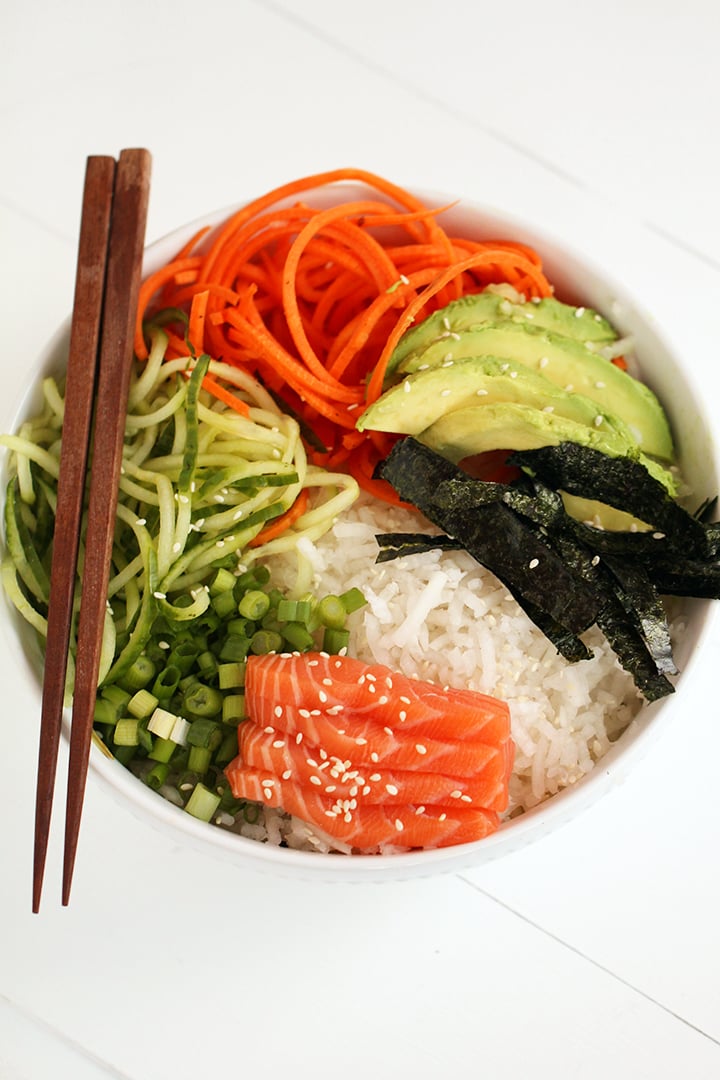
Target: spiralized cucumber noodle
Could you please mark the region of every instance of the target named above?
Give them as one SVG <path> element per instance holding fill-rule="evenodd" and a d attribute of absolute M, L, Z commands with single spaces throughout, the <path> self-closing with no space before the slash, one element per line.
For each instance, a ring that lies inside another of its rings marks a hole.
<path fill-rule="evenodd" d="M 287 594 L 301 596 L 309 587 L 314 568 L 303 554 L 302 538 L 317 541 L 358 495 L 358 483 L 349 475 L 327 471 L 308 463 L 297 421 L 282 410 L 260 382 L 245 371 L 205 356 L 164 360 L 168 339 L 160 327 L 150 328 L 152 346 L 146 363 L 135 362 L 131 378 L 104 638 L 99 682 L 116 680 L 137 659 L 157 615 L 177 624 L 197 617 L 210 605 L 209 583 L 220 565 L 241 572 L 272 554 L 293 552 L 298 564 L 295 582 Z M 45 533 L 49 551 L 56 503 L 64 403 L 62 383 L 49 376 L 43 382 L 43 408 L 23 424 L 17 435 L 0 436 L 0 444 L 10 449 L 11 498 L 6 507 L 7 554 L 2 567 L 3 587 L 21 614 L 42 635 L 47 634 L 47 555 L 36 548 L 42 519 L 51 522 Z M 266 542 L 250 546 L 267 523 L 289 509 L 305 488 L 310 496 L 307 508 L 286 530 Z M 248 407 L 244 416 L 201 387 L 206 372 Z M 75 641 L 73 633 L 67 695 L 72 694 Z M 32 533 L 33 551 L 22 541 Z M 82 537 L 78 565 L 82 567 L 84 551 Z"/>

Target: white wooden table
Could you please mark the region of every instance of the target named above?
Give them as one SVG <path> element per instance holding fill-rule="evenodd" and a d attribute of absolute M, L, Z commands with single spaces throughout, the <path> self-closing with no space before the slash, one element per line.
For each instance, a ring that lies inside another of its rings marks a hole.
<path fill-rule="evenodd" d="M 208 1075 L 437 1078 L 460 1074 L 501 1080 L 604 1077 L 709 1080 L 720 1075 L 720 788 L 716 761 L 720 739 L 715 662 L 720 636 L 715 618 L 710 653 L 685 697 L 682 716 L 621 787 L 556 834 L 489 866 L 458 875 L 380 886 L 293 884 L 254 874 L 168 842 L 90 782 L 71 906 L 59 908 L 60 844 L 51 846 L 42 914 L 29 914 L 37 707 L 5 644 L 0 738 L 4 763 L 0 802 L 0 1072 L 1 1080 L 167 1080 Z M 715 120 L 720 109 L 719 18 L 714 0 L 607 0 L 595 9 L 566 0 L 507 5 L 425 0 L 345 4 L 323 0 L 218 0 L 90 5 L 68 0 L 63 4 L 15 4 L 0 15 L 0 257 L 2 413 L 6 424 L 25 386 L 24 371 L 70 309 L 82 174 L 86 156 L 140 144 L 152 149 L 154 164 L 149 240 L 206 211 L 249 197 L 287 179 L 341 164 L 361 165 L 405 184 L 462 194 L 533 221 L 588 255 L 633 293 L 680 355 L 686 356 L 716 418 L 720 409 L 717 320 L 720 303 L 719 151 Z"/>

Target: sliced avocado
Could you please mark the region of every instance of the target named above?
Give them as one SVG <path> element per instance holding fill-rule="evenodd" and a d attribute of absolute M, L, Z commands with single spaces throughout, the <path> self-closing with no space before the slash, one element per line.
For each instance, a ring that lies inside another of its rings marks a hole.
<path fill-rule="evenodd" d="M 357 423 L 358 428 L 417 435 L 447 413 L 473 405 L 484 406 L 505 402 L 522 404 L 545 413 L 561 416 L 597 430 L 613 430 L 624 437 L 629 446 L 634 440 L 629 430 L 618 418 L 606 413 L 596 402 L 580 394 L 566 391 L 524 365 L 496 357 L 468 357 L 410 374 L 400 383 L 386 392 L 362 414 Z"/>
<path fill-rule="evenodd" d="M 637 448 L 616 432 L 608 430 L 602 432 L 572 420 L 516 403 L 501 403 L 494 405 L 475 405 L 449 412 L 416 436 L 418 440 L 455 464 L 468 457 L 491 450 L 527 450 L 570 442 L 592 447 L 610 456 L 638 456 Z"/>
<path fill-rule="evenodd" d="M 615 508 L 596 500 L 588 499 L 565 492 L 560 492 L 566 513 L 575 519 L 606 531 L 625 532 L 647 532 L 652 530 L 652 526 L 624 511 Z"/>
<path fill-rule="evenodd" d="M 571 306 L 551 297 L 539 300 L 523 301 L 522 296 L 513 289 L 489 286 L 483 292 L 461 297 L 435 312 L 403 335 L 389 362 L 388 373 L 395 371 L 407 358 L 439 340 L 447 340 L 452 334 L 478 328 L 484 324 L 508 320 L 544 328 L 580 341 L 607 344 L 617 339 L 617 335 L 610 323 L 599 313 L 589 308 Z"/>
<path fill-rule="evenodd" d="M 673 460 L 673 442 L 667 418 L 657 398 L 647 386 L 579 342 L 543 329 L 509 322 L 501 322 L 458 334 L 430 345 L 421 353 L 409 357 L 399 370 L 406 374 L 470 356 L 488 355 L 504 357 L 538 372 L 556 385 L 583 395 L 595 402 L 608 414 L 616 415 L 627 424 L 640 448 L 647 454 L 669 461 Z"/>

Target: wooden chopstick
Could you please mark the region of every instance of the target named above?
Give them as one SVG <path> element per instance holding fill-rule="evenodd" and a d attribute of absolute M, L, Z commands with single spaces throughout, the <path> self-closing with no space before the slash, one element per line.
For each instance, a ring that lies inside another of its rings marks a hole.
<path fill-rule="evenodd" d="M 148 206 L 151 157 L 145 149 L 122 150 L 116 166 L 113 158 L 89 158 L 87 164 L 66 397 L 50 595 L 37 790 L 33 910 L 38 912 L 47 849 L 63 702 L 83 500 L 88 459 L 90 483 L 78 629 L 68 772 L 62 902 L 69 901 L 87 773 L 105 615 L 132 356 L 132 344 Z M 89 449 L 91 420 L 93 430 L 91 454 Z"/>

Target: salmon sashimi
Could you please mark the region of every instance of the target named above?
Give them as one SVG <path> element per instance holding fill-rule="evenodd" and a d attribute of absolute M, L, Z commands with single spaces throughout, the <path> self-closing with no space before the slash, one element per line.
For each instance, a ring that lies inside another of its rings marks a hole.
<path fill-rule="evenodd" d="M 294 737 L 270 728 L 264 729 L 248 719 L 240 726 L 238 739 L 240 758 L 246 765 L 265 770 L 304 786 L 315 786 L 318 792 L 338 798 L 360 798 L 364 804 L 384 803 L 390 805 L 418 803 L 425 804 L 452 803 L 456 800 L 500 812 L 507 808 L 508 796 L 507 784 L 508 764 L 505 748 L 487 747 L 487 764 L 469 778 L 415 770 L 398 770 L 375 764 L 360 764 L 352 760 L 335 756 L 305 740 L 298 743 Z"/>
<path fill-rule="evenodd" d="M 251 658 L 247 668 L 246 692 L 255 704 L 257 722 L 269 720 L 267 710 L 281 703 L 292 712 L 300 708 L 310 711 L 319 710 L 324 714 L 349 710 L 358 718 L 364 717 L 378 724 L 444 741 L 462 738 L 494 743 L 505 735 L 507 722 L 507 705 L 496 697 L 465 690 L 444 690 L 436 685 L 407 677 L 380 664 L 366 664 L 352 657 L 309 654 L 271 654 Z M 258 714 L 261 701 L 266 711 L 261 721 Z M 448 709 L 448 695 L 452 701 L 452 709 Z"/>
<path fill-rule="evenodd" d="M 246 667 L 245 694 L 246 719 L 238 727 L 238 756 L 225 770 L 234 796 L 281 808 L 318 831 L 360 852 L 374 853 L 385 845 L 408 848 L 445 846 L 480 840 L 496 829 L 508 804 L 508 784 L 514 757 L 508 704 L 483 694 L 443 688 L 398 674 L 385 667 L 320 652 L 249 656 Z"/>
<path fill-rule="evenodd" d="M 477 841 L 486 837 L 498 828 L 500 819 L 496 812 L 464 805 L 390 806 L 360 804 L 354 799 L 336 799 L 318 794 L 311 788 L 284 781 L 271 772 L 244 765 L 238 758 L 225 769 L 235 796 L 282 808 L 324 833 L 360 851 L 370 851 L 390 845 L 412 848 L 434 848 Z"/>

